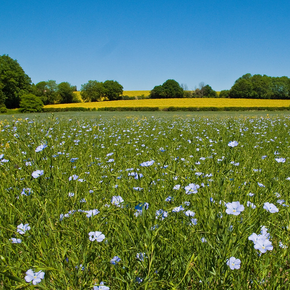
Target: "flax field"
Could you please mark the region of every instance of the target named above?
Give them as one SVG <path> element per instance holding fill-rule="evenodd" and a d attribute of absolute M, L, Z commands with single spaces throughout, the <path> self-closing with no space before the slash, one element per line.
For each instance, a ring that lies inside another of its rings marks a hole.
<path fill-rule="evenodd" d="M 290 115 L 237 116 L 217 115 L 151 115 L 147 112 L 146 116 L 104 115 L 93 115 L 89 118 L 65 115 L 41 115 L 15 118 L 0 121 L 0 289 L 92 289 L 96 290 L 139 289 L 289 289 L 290 245 L 289 193 L 290 189 L 290 166 L 289 145 Z M 154 102 L 159 100 L 139 100 Z"/>

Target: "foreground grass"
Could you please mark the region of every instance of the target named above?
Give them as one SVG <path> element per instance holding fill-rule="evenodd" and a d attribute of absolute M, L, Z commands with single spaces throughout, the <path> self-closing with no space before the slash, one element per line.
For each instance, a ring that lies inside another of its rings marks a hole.
<path fill-rule="evenodd" d="M 157 115 L 147 114 L 126 116 L 125 114 L 111 115 L 92 112 L 83 116 L 71 114 L 39 115 L 25 119 L 15 118 L 1 122 L 0 172 L 2 180 L 0 188 L 0 284 L 3 289 L 92 289 L 102 282 L 112 289 L 249 289 L 288 289 L 289 255 L 289 168 L 289 117 L 259 117 L 218 114 L 214 115 L 186 114 Z M 254 243 L 248 239 L 253 233 L 260 234 L 261 230 L 274 247 L 264 253 L 254 248 Z M 25 281 L 29 269 L 45 272 L 44 277 L 36 287 Z M 227 213 L 226 203 L 239 201 L 245 208 L 237 215 Z M 241 261 L 240 268 L 232 270 L 227 262 L 233 256 Z M 264 208 L 266 202 L 273 203 L 279 211 L 272 213 Z M 105 237 L 92 241 L 90 232 L 102 232 Z M 29 225 L 30 229 L 21 234 L 19 224 Z M 229 146 L 231 141 L 237 141 L 236 147 Z M 12 239 L 21 239 L 21 243 L 12 243 Z M 35 176 L 38 170 L 43 170 L 43 175 Z M 193 191 L 185 190 L 190 184 Z"/>
<path fill-rule="evenodd" d="M 187 99 L 181 98 L 183 99 L 152 99 L 130 100 L 108 101 L 100 102 L 80 103 L 62 104 L 48 105 L 44 108 L 55 108 L 78 107 L 92 108 L 117 107 L 157 107 L 161 109 L 171 107 L 171 106 L 176 107 L 229 107 L 290 107 L 290 100 L 281 100 L 247 99 L 234 99 L 212 98 L 203 98 L 205 99 L 193 98 Z"/>

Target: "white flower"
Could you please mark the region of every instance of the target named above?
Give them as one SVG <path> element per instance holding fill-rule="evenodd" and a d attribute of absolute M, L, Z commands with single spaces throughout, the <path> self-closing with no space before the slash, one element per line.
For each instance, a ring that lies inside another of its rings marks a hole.
<path fill-rule="evenodd" d="M 284 158 L 275 158 L 275 160 L 279 163 L 285 163 L 286 159 Z"/>

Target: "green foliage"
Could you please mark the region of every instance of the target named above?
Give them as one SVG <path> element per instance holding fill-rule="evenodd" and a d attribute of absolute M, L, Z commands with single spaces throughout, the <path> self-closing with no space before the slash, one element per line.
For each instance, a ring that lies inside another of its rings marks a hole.
<path fill-rule="evenodd" d="M 198 88 L 193 92 L 192 97 L 197 98 L 214 98 L 218 97 L 217 92 L 213 90 L 211 86 L 207 85 L 204 85 L 202 82 L 200 85 L 200 88 Z"/>
<path fill-rule="evenodd" d="M 166 81 L 161 85 L 157 86 L 156 85 L 150 93 L 150 98 L 183 98 L 184 96 L 184 92 L 183 88 L 179 85 L 179 83 L 172 79 L 170 79 Z"/>
<path fill-rule="evenodd" d="M 111 80 L 107 80 L 103 83 L 104 91 L 104 96 L 108 98 L 108 100 L 118 100 L 122 98 L 121 96 L 123 93 L 123 86 L 116 81 Z"/>
<path fill-rule="evenodd" d="M 1 103 L 3 104 L 0 104 L 0 113 L 7 113 L 7 109 L 5 105 L 6 104 Z"/>
<path fill-rule="evenodd" d="M 25 94 L 21 96 L 20 101 L 20 112 L 26 113 L 27 112 L 41 112 L 43 107 L 43 103 L 40 97 L 38 97 L 30 93 L 29 94 Z"/>
<path fill-rule="evenodd" d="M 290 99 L 290 79 L 287 77 L 270 77 L 266 75 L 261 75 L 257 74 L 252 76 L 252 75 L 248 73 L 235 81 L 235 83 L 230 90 L 229 95 L 230 98 L 243 98 L 266 99 Z"/>
<path fill-rule="evenodd" d="M 81 85 L 81 96 L 84 102 L 92 102 L 101 101 L 101 100 L 105 95 L 105 89 L 102 82 L 99 82 L 95 80 L 89 80 L 88 83 Z"/>
<path fill-rule="evenodd" d="M 57 85 L 57 93 L 59 101 L 59 103 L 72 103 L 74 98 L 73 92 L 74 92 L 75 87 L 70 85 L 71 84 L 67 82 L 63 82 Z"/>
<path fill-rule="evenodd" d="M 0 103 L 4 102 L 7 108 L 15 108 L 19 107 L 20 96 L 31 91 L 31 80 L 16 60 L 14 60 L 7 55 L 2 55 L 0 58 Z"/>
<path fill-rule="evenodd" d="M 220 90 L 219 98 L 229 98 L 229 92 L 231 91 L 227 90 L 222 90 L 221 92 Z"/>

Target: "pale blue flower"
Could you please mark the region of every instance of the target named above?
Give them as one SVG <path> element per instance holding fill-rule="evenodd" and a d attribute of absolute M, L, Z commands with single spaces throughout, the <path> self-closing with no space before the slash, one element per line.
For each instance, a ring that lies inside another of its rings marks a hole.
<path fill-rule="evenodd" d="M 286 159 L 284 158 L 275 158 L 275 160 L 279 163 L 285 163 Z"/>
<path fill-rule="evenodd" d="M 247 206 L 252 208 L 253 209 L 257 208 L 256 207 L 256 205 L 249 201 L 247 201 Z"/>
<path fill-rule="evenodd" d="M 144 258 L 147 258 L 145 253 L 137 253 L 136 256 L 137 259 L 141 261 L 144 261 Z"/>
<path fill-rule="evenodd" d="M 140 164 L 140 166 L 145 167 L 147 167 L 153 165 L 155 161 L 153 160 L 149 161 L 147 161 Z"/>
<path fill-rule="evenodd" d="M 197 190 L 201 187 L 197 184 L 192 183 L 190 184 L 189 185 L 185 187 L 186 194 L 192 194 L 192 193 L 196 194 L 198 192 Z"/>
<path fill-rule="evenodd" d="M 240 269 L 241 260 L 239 259 L 234 258 L 236 257 L 231 257 L 227 262 L 227 264 L 230 268 L 232 270 L 236 269 Z"/>
<path fill-rule="evenodd" d="M 92 210 L 84 211 L 86 214 L 87 212 L 86 217 L 88 217 L 88 218 L 96 215 L 99 214 L 99 210 L 98 209 L 94 209 Z"/>
<path fill-rule="evenodd" d="M 29 196 L 32 192 L 31 188 L 23 188 L 21 194 L 22 195 Z"/>
<path fill-rule="evenodd" d="M 173 197 L 172 196 L 168 196 L 165 200 L 167 202 L 169 202 L 173 200 Z"/>
<path fill-rule="evenodd" d="M 42 170 L 37 170 L 33 172 L 32 175 L 33 178 L 38 178 L 38 177 L 43 175 L 44 173 L 44 171 Z"/>
<path fill-rule="evenodd" d="M 233 148 L 234 147 L 238 146 L 238 142 L 236 141 L 232 141 L 228 143 L 228 146 Z"/>
<path fill-rule="evenodd" d="M 279 247 L 281 248 L 285 248 L 283 249 L 289 248 L 280 241 L 279 242 Z"/>
<path fill-rule="evenodd" d="M 244 206 L 240 204 L 239 200 L 238 202 L 226 203 L 227 208 L 226 211 L 227 214 L 238 215 L 244 210 Z"/>
<path fill-rule="evenodd" d="M 161 221 L 162 220 L 168 216 L 168 215 L 167 211 L 165 211 L 161 209 L 159 210 L 157 210 L 156 213 L 156 219 L 160 217 L 161 217 Z"/>
<path fill-rule="evenodd" d="M 89 235 L 89 239 L 90 241 L 94 241 L 97 240 L 97 242 L 101 242 L 105 239 L 105 235 L 103 234 L 101 233 L 103 232 L 97 231 L 95 232 L 90 232 Z"/>
<path fill-rule="evenodd" d="M 45 149 L 48 145 L 47 144 L 43 144 L 39 146 L 35 149 L 35 152 L 39 152 Z"/>
<path fill-rule="evenodd" d="M 120 196 L 113 196 L 111 200 L 111 202 L 113 205 L 120 206 L 120 204 L 124 202 L 123 198 Z"/>
<path fill-rule="evenodd" d="M 20 243 L 23 241 L 20 239 L 16 238 L 12 238 L 9 240 L 13 243 Z"/>
<path fill-rule="evenodd" d="M 121 260 L 118 256 L 114 256 L 110 261 L 110 263 L 114 265 L 121 261 Z"/>
<path fill-rule="evenodd" d="M 41 282 L 42 278 L 43 280 L 44 278 L 45 273 L 42 271 L 36 272 L 34 273 L 32 269 L 30 269 L 26 272 L 25 281 L 29 283 L 32 282 L 33 285 L 35 285 Z"/>
<path fill-rule="evenodd" d="M 73 175 L 69 177 L 69 181 L 73 180 L 77 180 L 78 178 L 78 176 L 77 175 Z"/>
<path fill-rule="evenodd" d="M 173 208 L 172 211 L 173 212 L 179 212 L 184 210 L 183 206 L 181 204 L 181 206 Z"/>
<path fill-rule="evenodd" d="M 17 232 L 22 235 L 26 233 L 25 232 L 31 229 L 31 228 L 28 223 L 26 224 L 21 223 L 21 224 L 17 226 Z"/>
<path fill-rule="evenodd" d="M 188 211 L 184 212 L 186 216 L 193 217 L 195 214 L 196 213 L 190 210 L 186 210 Z"/>
<path fill-rule="evenodd" d="M 274 204 L 268 202 L 264 203 L 264 204 L 263 208 L 271 213 L 275 213 L 279 211 L 279 210 Z"/>
<path fill-rule="evenodd" d="M 266 238 L 265 236 L 261 235 L 257 240 L 255 243 L 254 248 L 258 250 L 262 253 L 264 253 L 268 250 L 273 250 L 273 247 L 271 241 Z"/>

